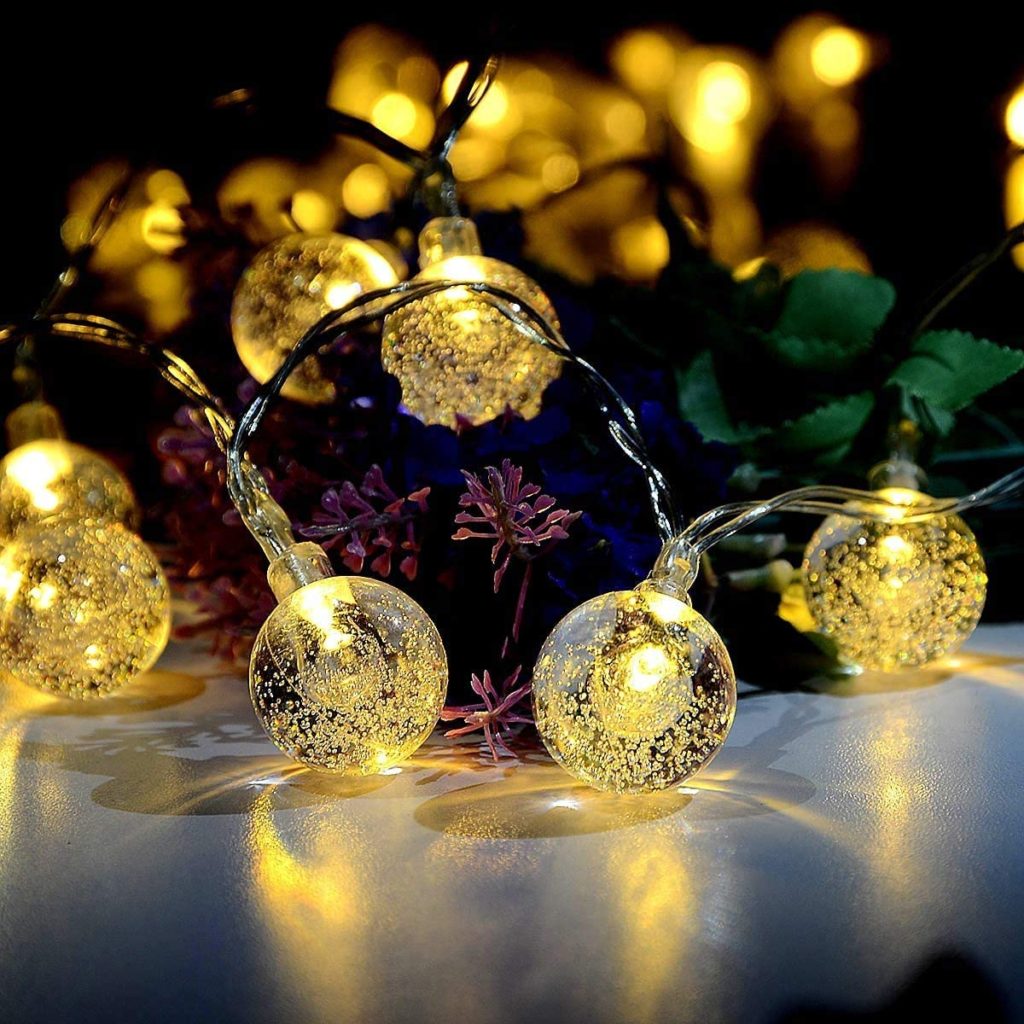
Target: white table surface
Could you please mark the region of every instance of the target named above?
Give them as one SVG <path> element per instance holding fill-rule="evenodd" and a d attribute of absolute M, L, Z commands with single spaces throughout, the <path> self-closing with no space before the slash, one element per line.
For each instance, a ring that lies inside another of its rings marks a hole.
<path fill-rule="evenodd" d="M 155 672 L 123 695 L 82 708 L 7 683 L 0 692 L 0 1021 L 292 1022 L 719 1021 L 769 1022 L 807 1006 L 858 1012 L 887 1005 L 943 952 L 965 957 L 985 984 L 1002 993 L 1012 1018 L 1024 1017 L 1022 738 L 1024 734 L 1024 627 L 982 627 L 954 665 L 896 680 L 866 676 L 806 693 L 751 695 L 741 700 L 734 729 L 719 759 L 685 791 L 644 798 L 614 798 L 579 787 L 539 751 L 525 763 L 496 767 L 481 756 L 475 740 L 456 747 L 436 738 L 396 774 L 357 781 L 334 780 L 292 768 L 271 746 L 253 717 L 243 676 L 205 658 L 201 644 L 173 644 Z"/>

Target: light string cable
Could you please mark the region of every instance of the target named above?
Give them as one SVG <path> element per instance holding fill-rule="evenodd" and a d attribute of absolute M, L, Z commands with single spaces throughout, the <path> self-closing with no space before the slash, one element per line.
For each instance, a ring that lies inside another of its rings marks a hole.
<path fill-rule="evenodd" d="M 15 355 L 13 377 L 23 402 L 41 398 L 43 391 L 42 377 L 39 372 L 33 324 L 40 324 L 62 307 L 70 293 L 80 279 L 96 249 L 121 211 L 127 196 L 142 170 L 134 165 L 129 165 L 105 194 L 92 217 L 83 241 L 70 255 L 68 262 L 56 277 L 51 287 L 28 324 L 17 330 L 19 342 Z"/>
<path fill-rule="evenodd" d="M 518 331 L 578 368 L 596 399 L 615 444 L 644 472 L 652 513 L 663 542 L 667 542 L 678 533 L 681 525 L 674 511 L 667 481 L 649 455 L 635 413 L 614 387 L 593 365 L 570 349 L 561 333 L 542 315 L 512 291 L 481 281 L 444 280 L 427 282 L 407 282 L 366 293 L 341 308 L 329 312 L 302 336 L 274 375 L 258 392 L 239 418 L 228 448 L 228 490 L 244 518 L 254 510 L 252 494 L 247 493 L 247 480 L 252 471 L 246 459 L 248 445 L 262 421 L 273 406 L 290 374 L 309 356 L 340 335 L 363 328 L 406 305 L 435 293 L 458 287 L 482 296 L 510 321 Z M 287 537 L 274 540 L 267 554 L 280 555 L 289 543 Z"/>
<path fill-rule="evenodd" d="M 449 158 L 450 151 L 463 127 L 484 98 L 497 74 L 500 63 L 498 56 L 492 54 L 468 60 L 464 74 L 451 100 L 438 116 L 432 138 L 423 154 L 421 164 L 417 169 L 410 187 L 411 194 L 425 199 L 428 203 L 431 196 L 435 197 L 438 212 L 446 216 L 461 216 L 457 195 L 457 186 Z M 436 189 L 429 189 L 429 185 L 436 177 L 437 181 Z"/>
<path fill-rule="evenodd" d="M 830 485 L 806 486 L 760 501 L 731 503 L 709 511 L 681 530 L 665 477 L 649 456 L 634 411 L 594 366 L 571 351 L 560 332 L 515 293 L 487 283 L 455 280 L 418 283 L 407 282 L 368 293 L 326 316 L 302 336 L 273 378 L 264 385 L 241 416 L 228 451 L 228 480 L 233 499 L 247 505 L 245 455 L 250 439 L 277 398 L 287 378 L 304 359 L 337 336 L 365 326 L 395 310 L 427 295 L 451 288 L 463 288 L 481 295 L 501 312 L 522 334 L 577 366 L 596 395 L 612 437 L 627 456 L 645 472 L 653 515 L 663 542 L 682 541 L 696 558 L 720 541 L 776 512 L 793 511 L 817 515 L 842 514 L 864 520 L 888 522 L 897 514 L 901 522 L 908 524 L 991 504 L 1016 494 L 1024 485 L 1024 468 L 1018 469 L 979 490 L 957 498 L 924 500 L 910 511 L 907 506 L 886 500 L 878 492 Z"/>
<path fill-rule="evenodd" d="M 225 454 L 235 425 L 222 402 L 205 384 L 193 368 L 173 350 L 150 343 L 114 320 L 99 314 L 53 313 L 43 318 L 35 317 L 27 324 L 11 324 L 0 327 L 0 345 L 23 337 L 26 331 L 38 329 L 40 334 L 92 343 L 141 356 L 151 363 L 160 375 L 190 402 L 200 408 L 206 417 L 218 446 Z"/>

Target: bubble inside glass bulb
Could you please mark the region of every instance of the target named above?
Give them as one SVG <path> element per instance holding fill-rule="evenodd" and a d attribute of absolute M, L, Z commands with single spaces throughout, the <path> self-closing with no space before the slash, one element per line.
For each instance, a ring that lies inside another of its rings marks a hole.
<path fill-rule="evenodd" d="M 170 595 L 167 581 L 154 555 L 139 537 L 118 523 L 95 525 L 63 517 L 25 526 L 0 555 L 0 663 L 16 679 L 46 691 L 71 698 L 88 698 L 111 693 L 154 665 L 166 646 L 171 626 Z"/>
<path fill-rule="evenodd" d="M 483 424 L 503 414 L 508 406 L 527 419 L 540 412 L 544 388 L 560 374 L 562 359 L 523 334 L 484 297 L 463 288 L 451 288 L 414 301 L 390 314 L 385 320 L 382 344 L 383 368 L 400 380 L 403 404 L 424 423 L 456 426 L 458 416 L 474 424 Z M 557 317 L 548 297 L 533 280 L 512 266 L 480 254 L 472 223 L 459 218 L 442 218 L 428 225 L 420 242 L 426 265 L 413 281 L 452 280 L 486 282 L 514 293 L 557 327 Z M 463 235 L 443 237 L 450 223 Z M 432 247 L 429 240 L 431 229 L 442 239 Z"/>
<path fill-rule="evenodd" d="M 447 678 L 446 658 L 440 635 L 426 612 L 402 591 L 382 582 L 362 577 L 330 577 L 310 582 L 291 593 L 277 606 L 259 632 L 252 652 L 250 674 L 251 697 L 261 722 L 277 746 L 294 759 L 313 768 L 350 775 L 375 774 L 406 759 L 422 744 L 437 722 L 444 700 Z"/>
<path fill-rule="evenodd" d="M 138 522 L 138 508 L 130 485 L 114 465 L 91 450 L 61 439 L 39 439 L 21 445 L 6 455 L 0 463 L 0 545 L 9 542 L 22 527 L 59 515 L 78 520 L 98 522 L 119 522 L 133 528 Z"/>
<path fill-rule="evenodd" d="M 557 625 L 540 650 L 534 674 L 533 687 L 537 727 L 551 755 L 573 776 L 599 789 L 626 792 L 654 791 L 678 785 L 711 760 L 726 739 L 734 717 L 736 701 L 735 677 L 729 656 L 717 632 L 685 601 L 643 586 L 633 591 L 604 594 L 576 608 Z"/>
<path fill-rule="evenodd" d="M 889 671 L 920 666 L 959 648 L 975 629 L 984 605 L 987 581 L 983 558 L 972 532 L 958 515 L 948 515 L 912 523 L 900 523 L 905 513 L 895 509 L 889 522 L 873 522 L 835 514 L 826 519 L 812 537 L 806 549 L 803 567 L 807 602 L 818 629 L 836 642 L 843 657 L 866 669 Z M 910 508 L 924 496 L 907 488 L 889 487 L 877 492 L 887 500 Z"/>
<path fill-rule="evenodd" d="M 397 284 L 396 272 L 386 257 L 362 240 L 338 234 L 296 234 L 278 239 L 259 252 L 242 275 L 235 292 L 231 312 L 232 335 L 241 361 L 256 380 L 263 384 L 271 378 L 303 334 L 330 310 L 341 308 L 364 292 Z M 314 355 L 298 366 L 283 387 L 284 396 L 312 404 L 330 402 L 337 390 Z"/>

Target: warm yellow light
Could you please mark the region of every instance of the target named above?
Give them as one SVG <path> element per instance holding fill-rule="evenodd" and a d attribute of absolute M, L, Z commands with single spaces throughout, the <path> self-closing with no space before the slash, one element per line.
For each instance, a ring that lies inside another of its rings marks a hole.
<path fill-rule="evenodd" d="M 142 237 L 148 247 L 159 254 L 169 254 L 185 244 L 184 231 L 184 221 L 178 209 L 163 201 L 158 201 L 147 207 L 142 213 L 141 228 Z"/>
<path fill-rule="evenodd" d="M 154 664 L 166 645 L 170 630 L 170 592 L 159 563 L 143 542 L 118 522 L 100 525 L 59 517 L 23 527 L 0 555 L 0 659 L 14 678 L 45 691 L 74 698 L 99 697 L 121 687 Z"/>
<path fill-rule="evenodd" d="M 169 169 L 159 169 L 150 174 L 147 178 L 145 184 L 146 197 L 153 203 L 163 203 L 174 206 L 179 206 L 189 202 L 189 195 L 183 179 L 175 172 Z"/>
<path fill-rule="evenodd" d="M 135 275 L 135 285 L 140 295 L 152 303 L 172 303 L 176 301 L 182 301 L 187 292 L 184 270 L 180 264 L 161 258 L 154 258 L 139 267 Z"/>
<path fill-rule="evenodd" d="M 666 90 L 676 71 L 676 50 L 671 41 L 660 33 L 653 30 L 640 29 L 625 33 L 613 45 L 611 52 L 611 64 L 618 75 L 626 84 L 639 92 L 651 94 Z"/>
<path fill-rule="evenodd" d="M 576 158 L 570 153 L 554 153 L 543 162 L 541 169 L 541 180 L 546 189 L 555 193 L 563 191 L 573 186 L 579 179 L 579 164 Z"/>
<path fill-rule="evenodd" d="M 619 272 L 631 280 L 645 281 L 653 279 L 668 263 L 670 252 L 669 239 L 664 227 L 655 216 L 645 216 L 627 222 L 616 229 L 611 237 L 611 247 Z"/>
<path fill-rule="evenodd" d="M 452 149 L 449 157 L 456 179 L 462 181 L 474 181 L 489 176 L 501 167 L 505 157 L 505 145 L 491 136 L 473 138 L 463 137 L 457 140 Z"/>
<path fill-rule="evenodd" d="M 71 470 L 71 459 L 69 453 L 62 445 L 44 446 L 25 445 L 15 451 L 8 457 L 6 471 L 11 480 L 26 492 L 30 502 L 39 510 L 49 512 L 55 509 L 60 499 L 51 486 Z"/>
<path fill-rule="evenodd" d="M 451 103 L 468 68 L 468 61 L 461 61 L 452 66 L 446 74 L 443 80 L 441 92 L 442 99 L 445 104 Z"/>
<path fill-rule="evenodd" d="M 437 66 L 431 58 L 420 54 L 414 54 L 402 60 L 397 69 L 396 78 L 396 84 L 400 90 L 423 99 L 432 99 L 438 87 L 439 77 Z"/>
<path fill-rule="evenodd" d="M 622 99 L 613 102 L 604 114 L 603 123 L 606 134 L 617 143 L 624 146 L 633 146 L 643 141 L 646 130 L 646 116 L 642 107 L 632 100 Z"/>
<path fill-rule="evenodd" d="M 417 749 L 435 725 L 446 693 L 447 667 L 441 638 L 425 611 L 408 596 L 385 583 L 358 577 L 328 577 L 306 584 L 284 598 L 264 624 L 253 647 L 250 674 L 251 694 L 258 717 L 277 746 L 290 756 L 312 768 L 350 775 L 374 774 L 401 762 Z"/>
<path fill-rule="evenodd" d="M 496 127 L 504 121 L 510 112 L 510 99 L 508 90 L 501 81 L 493 81 L 484 97 L 473 112 L 469 125 L 473 127 L 486 129 Z M 445 103 L 450 103 L 461 83 L 468 68 L 468 62 L 462 61 L 453 66 L 446 75 L 442 87 L 442 97 Z"/>
<path fill-rule="evenodd" d="M 562 359 L 520 332 L 494 304 L 466 289 L 452 288 L 424 297 L 386 316 L 382 342 L 382 364 L 402 385 L 402 404 L 422 421 L 455 427 L 461 418 L 477 425 L 494 419 L 510 408 L 529 419 L 540 411 L 544 389 L 561 371 Z M 419 238 L 421 270 L 413 281 L 485 281 L 517 296 L 557 327 L 557 317 L 546 295 L 535 282 L 514 267 L 482 255 L 475 226 L 466 218 L 437 218 L 426 225 Z"/>
<path fill-rule="evenodd" d="M 60 439 L 41 439 L 18 446 L 0 462 L 0 545 L 11 539 L 22 527 L 60 513 L 77 520 L 117 521 L 132 525 L 136 520 L 137 508 L 130 486 L 121 473 L 109 462 L 90 450 Z"/>
<path fill-rule="evenodd" d="M 1024 86 L 1021 86 L 1007 103 L 1005 114 L 1005 127 L 1009 139 L 1017 145 L 1024 146 Z"/>
<path fill-rule="evenodd" d="M 493 82 L 489 88 L 485 96 L 472 115 L 473 122 L 476 126 L 485 128 L 495 126 L 501 123 L 509 113 L 509 99 L 507 90 L 501 82 Z"/>
<path fill-rule="evenodd" d="M 394 268 L 382 254 L 361 240 L 337 234 L 295 234 L 277 240 L 259 252 L 241 277 L 233 298 L 231 318 L 232 333 L 238 354 L 246 368 L 261 384 L 270 379 L 303 333 L 329 311 L 341 307 L 361 293 L 398 283 Z M 314 404 L 330 401 L 336 394 L 335 384 L 324 372 L 317 357 L 307 358 L 291 376 L 282 391 L 287 397 Z"/>
<path fill-rule="evenodd" d="M 551 755 L 576 778 L 597 788 L 627 792 L 653 791 L 678 785 L 708 762 L 720 748 L 731 726 L 735 709 L 735 677 L 723 643 L 710 625 L 685 602 L 645 586 L 633 591 L 607 594 L 587 602 L 566 616 L 546 640 L 538 656 L 533 681 L 537 727 Z"/>
<path fill-rule="evenodd" d="M 382 131 L 400 140 L 405 140 L 414 134 L 417 123 L 417 108 L 412 99 L 401 93 L 388 91 L 374 105 L 371 115 L 372 123 Z"/>
<path fill-rule="evenodd" d="M 856 108 L 844 99 L 837 96 L 817 104 L 811 118 L 811 128 L 815 137 L 823 146 L 835 150 L 843 150 L 855 144 L 860 132 L 860 120 Z"/>
<path fill-rule="evenodd" d="M 751 92 L 750 77 L 746 70 L 739 65 L 729 61 L 712 61 L 699 72 L 696 85 L 700 115 L 716 124 L 731 125 L 742 121 L 751 110 Z"/>
<path fill-rule="evenodd" d="M 329 309 L 340 309 L 354 299 L 361 293 L 362 289 L 358 283 L 344 281 L 330 284 L 324 289 L 324 300 Z"/>
<path fill-rule="evenodd" d="M 364 163 L 353 169 L 346 177 L 342 186 L 342 201 L 346 209 L 355 217 L 364 218 L 371 217 L 387 209 L 390 201 L 390 187 L 386 173 L 380 166 L 370 163 Z"/>
<path fill-rule="evenodd" d="M 56 587 L 51 583 L 44 581 L 29 590 L 28 595 L 29 601 L 34 609 L 38 611 L 45 611 L 50 609 L 53 605 L 58 593 Z"/>
<path fill-rule="evenodd" d="M 20 570 L 8 568 L 0 562 L 0 596 L 5 601 L 10 601 L 14 595 L 18 592 L 23 578 L 23 574 Z"/>
<path fill-rule="evenodd" d="M 895 508 L 882 522 L 856 519 L 856 507 L 851 506 L 850 515 L 832 515 L 821 524 L 806 548 L 803 567 L 807 604 L 819 631 L 833 638 L 843 656 L 861 667 L 882 671 L 921 666 L 959 648 L 975 629 L 984 604 L 987 581 L 984 562 L 973 534 L 959 517 L 952 515 L 905 523 L 907 512 Z M 882 489 L 879 495 L 910 510 L 924 497 L 903 487 Z"/>
<path fill-rule="evenodd" d="M 1012 227 L 1024 221 L 1024 154 L 1015 158 L 1007 172 L 1005 186 L 1005 213 L 1007 227 Z M 1024 243 L 1015 247 L 1012 251 L 1014 261 L 1019 268 L 1024 270 Z"/>
<path fill-rule="evenodd" d="M 811 60 L 814 73 L 825 84 L 837 87 L 848 85 L 859 77 L 866 68 L 868 57 L 868 44 L 862 34 L 844 26 L 835 25 L 822 30 L 813 41 L 811 49 Z"/>
<path fill-rule="evenodd" d="M 880 546 L 886 554 L 897 560 L 905 560 L 913 556 L 914 552 L 914 547 L 903 537 L 897 534 L 891 534 L 882 538 L 879 542 Z"/>
<path fill-rule="evenodd" d="M 324 194 L 312 189 L 301 189 L 293 195 L 291 205 L 292 219 L 300 230 L 312 232 L 325 231 L 332 229 L 337 219 L 337 211 L 334 205 Z"/>
<path fill-rule="evenodd" d="M 652 644 L 647 644 L 634 653 L 629 660 L 627 682 L 632 689 L 642 692 L 656 686 L 671 671 L 672 663 L 663 648 Z"/>

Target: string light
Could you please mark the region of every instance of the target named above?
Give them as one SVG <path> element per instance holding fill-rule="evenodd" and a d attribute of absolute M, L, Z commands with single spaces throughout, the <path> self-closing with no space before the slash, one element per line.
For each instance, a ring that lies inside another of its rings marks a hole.
<path fill-rule="evenodd" d="M 720 749 L 732 725 L 736 704 L 736 679 L 726 648 L 713 627 L 692 608 L 686 592 L 694 579 L 690 562 L 684 570 L 656 571 L 653 577 L 634 590 L 601 595 L 576 608 L 555 627 L 538 654 L 533 681 L 536 726 L 550 754 L 574 777 L 596 788 L 622 792 L 653 791 L 679 785 L 709 762 Z M 670 545 L 658 565 L 683 562 Z"/>
<path fill-rule="evenodd" d="M 814 534 L 803 557 L 806 600 L 819 631 L 834 639 L 843 657 L 865 669 L 889 671 L 920 666 L 957 650 L 975 630 L 984 604 L 987 579 L 984 562 L 973 534 L 959 516 L 943 516 L 904 525 L 902 512 L 894 511 L 889 522 L 864 522 L 856 517 L 856 506 L 851 506 L 850 514 L 828 517 Z M 887 501 L 910 508 L 926 499 L 918 491 L 889 487 L 878 493 Z"/>
<path fill-rule="evenodd" d="M 171 620 L 169 587 L 158 562 L 143 540 L 119 523 L 96 524 L 59 516 L 24 526 L 0 555 L 0 663 L 12 678 L 57 695 L 81 699 L 107 695 L 150 668 L 163 652 L 169 637 Z"/>
<path fill-rule="evenodd" d="M 275 744 L 294 759 L 316 769 L 351 775 L 378 773 L 406 759 L 421 745 L 435 725 L 444 702 L 448 667 L 440 635 L 426 612 L 400 589 L 368 578 L 333 576 L 326 553 L 315 543 L 294 544 L 271 564 L 267 575 L 279 603 L 261 629 L 253 647 L 250 669 L 251 696 L 259 719 Z"/>
<path fill-rule="evenodd" d="M 337 234 L 297 234 L 282 237 L 259 252 L 244 272 L 235 291 L 231 314 L 231 328 L 237 352 L 246 369 L 261 383 L 270 379 L 294 344 L 295 340 L 329 311 L 343 306 L 361 293 L 397 283 L 394 267 L 383 255 L 361 240 Z M 308 359 L 285 386 L 285 396 L 310 404 L 329 402 L 335 397 L 336 387 L 315 358 Z"/>
<path fill-rule="evenodd" d="M 918 664 L 955 647 L 974 629 L 984 601 L 985 567 L 972 534 L 956 513 L 1017 493 L 1024 484 L 1021 470 L 965 498 L 934 501 L 895 478 L 875 493 L 818 486 L 711 510 L 680 530 L 664 477 L 649 458 L 634 413 L 596 369 L 567 349 L 550 302 L 538 286 L 514 267 L 483 256 L 475 226 L 459 214 L 447 153 L 494 78 L 490 59 L 460 73 L 425 154 L 359 127 L 354 133 L 408 164 L 421 199 L 436 179 L 434 202 L 449 213 L 430 222 L 420 235 L 421 273 L 402 285 L 388 262 L 368 244 L 336 234 L 293 234 L 266 247 L 242 277 L 232 308 L 232 327 L 239 355 L 263 386 L 235 425 L 187 364 L 166 350 L 144 345 L 112 321 L 79 315 L 51 317 L 45 305 L 33 324 L 149 355 L 167 380 L 200 405 L 226 458 L 230 498 L 269 559 L 268 580 L 279 603 L 256 636 L 250 668 L 251 695 L 260 722 L 281 750 L 308 767 L 355 776 L 387 770 L 413 753 L 431 731 L 443 704 L 448 669 L 441 637 L 426 612 L 406 594 L 378 580 L 334 576 L 322 547 L 295 541 L 289 519 L 246 454 L 249 440 L 279 393 L 316 403 L 335 395 L 314 354 L 336 335 L 383 318 L 382 360 L 401 383 L 406 407 L 427 423 L 482 423 L 511 408 L 527 418 L 538 413 L 544 389 L 568 361 L 585 375 L 617 445 L 643 470 L 663 549 L 648 579 L 633 590 L 596 596 L 562 619 L 542 646 L 533 678 L 537 728 L 553 757 L 578 779 L 601 789 L 639 793 L 678 785 L 706 765 L 724 744 L 736 711 L 736 680 L 726 647 L 688 598 L 703 554 L 718 541 L 776 511 L 831 512 L 807 551 L 808 597 L 820 628 L 834 636 L 849 657 L 884 668 Z M 124 524 L 114 484 L 62 438 L 28 437 L 0 466 L 0 501 L 8 484 L 26 509 L 11 515 L 10 541 L 0 555 L 0 662 L 18 679 L 47 690 L 81 698 L 112 691 L 155 663 L 168 639 L 170 616 L 167 583 L 152 553 Z M 731 128 L 753 115 L 750 75 L 740 64 L 700 59 L 699 95 L 705 120 Z M 374 108 L 376 122 L 409 117 L 388 92 Z M 317 192 L 300 203 L 303 218 L 323 219 L 331 204 Z M 823 61 L 837 78 L 845 59 L 837 38 Z M 509 94 L 492 93 L 492 123 L 504 118 Z"/>
<path fill-rule="evenodd" d="M 460 419 L 478 426 L 503 414 L 508 407 L 529 420 L 539 412 L 545 387 L 560 374 L 561 360 L 523 336 L 492 304 L 463 287 L 452 287 L 411 302 L 387 316 L 383 327 L 382 360 L 385 369 L 401 381 L 403 405 L 425 423 L 455 427 Z M 539 286 L 519 270 L 503 262 L 483 255 L 474 223 L 462 217 L 447 217 L 434 219 L 422 230 L 419 240 L 421 270 L 413 284 L 447 280 L 487 283 L 511 292 L 547 320 L 557 325 L 555 310 Z"/>
<path fill-rule="evenodd" d="M 104 458 L 86 448 L 59 438 L 41 438 L 18 446 L 0 461 L 0 546 L 10 542 L 22 528 L 59 515 L 66 515 L 80 521 L 117 522 L 132 527 L 138 523 L 138 508 L 130 485 L 117 468 Z"/>

